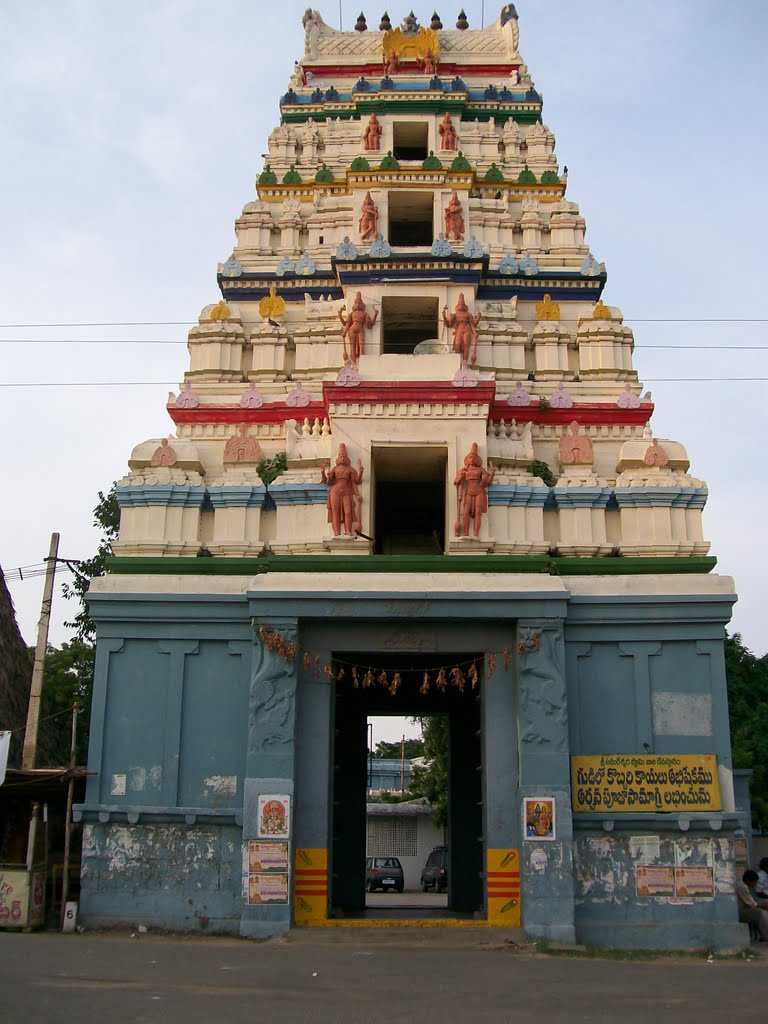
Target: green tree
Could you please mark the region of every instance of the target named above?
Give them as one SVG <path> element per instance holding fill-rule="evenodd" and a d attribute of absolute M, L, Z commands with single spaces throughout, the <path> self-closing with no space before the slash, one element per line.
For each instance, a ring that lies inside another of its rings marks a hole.
<path fill-rule="evenodd" d="M 395 759 L 399 760 L 401 756 L 401 746 L 400 742 L 379 741 L 376 745 L 374 752 L 374 756 L 378 758 L 391 759 Z M 412 758 L 421 757 L 424 755 L 424 745 L 422 740 L 418 738 L 405 739 L 404 748 L 404 757 L 408 760 Z"/>
<path fill-rule="evenodd" d="M 422 732 L 425 762 L 424 766 L 415 766 L 409 795 L 413 798 L 424 797 L 431 803 L 434 813 L 434 821 L 438 828 L 447 825 L 448 805 L 449 749 L 449 716 L 444 714 L 414 718 L 422 726 Z"/>
<path fill-rule="evenodd" d="M 112 554 L 112 543 L 118 535 L 120 519 L 120 511 L 116 494 L 116 488 L 114 483 L 106 495 L 99 490 L 97 504 L 93 511 L 93 525 L 101 529 L 101 536 L 96 552 L 91 558 L 80 562 L 74 574 L 73 581 L 62 584 L 62 591 L 65 598 L 79 601 L 80 607 L 72 620 L 64 624 L 73 629 L 75 637 L 83 642 L 92 644 L 95 638 L 95 624 L 89 614 L 85 598 L 92 579 L 105 574 L 107 566 L 107 560 Z"/>
<path fill-rule="evenodd" d="M 751 784 L 752 816 L 754 829 L 762 831 L 768 830 L 768 655 L 758 658 L 744 645 L 740 633 L 726 639 L 725 650 L 733 759 L 734 768 L 752 769 L 754 773 Z"/>
<path fill-rule="evenodd" d="M 76 703 L 79 708 L 76 739 L 76 764 L 83 765 L 87 762 L 87 752 L 95 649 L 92 643 L 75 638 L 69 643 L 65 643 L 59 648 L 49 647 L 46 657 L 41 704 L 41 716 L 38 756 L 38 766 L 63 766 L 69 764 L 71 740 L 71 708 Z"/>

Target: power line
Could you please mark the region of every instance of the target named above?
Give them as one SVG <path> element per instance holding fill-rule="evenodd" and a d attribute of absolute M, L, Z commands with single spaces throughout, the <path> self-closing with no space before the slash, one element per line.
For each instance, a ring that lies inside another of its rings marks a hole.
<path fill-rule="evenodd" d="M 0 382 L 0 388 L 12 389 L 49 387 L 54 388 L 99 387 L 120 387 L 145 386 L 149 387 L 170 386 L 178 387 L 180 382 L 176 381 L 104 381 L 28 382 Z M 690 377 L 658 378 L 642 377 L 642 381 L 646 383 L 679 382 L 768 382 L 768 377 L 729 377 L 714 376 L 710 377 Z"/>
<path fill-rule="evenodd" d="M 78 345 L 111 345 L 109 344 L 179 346 L 188 344 L 185 340 L 151 339 L 90 338 L 86 339 L 46 339 L 0 338 L 0 344 L 45 345 L 71 344 Z M 668 350 L 727 351 L 768 351 L 768 345 L 668 344 L 655 344 L 635 343 L 634 350 Z"/>
<path fill-rule="evenodd" d="M 179 321 L 111 321 L 91 322 L 79 321 L 36 323 L 0 323 L 0 329 L 33 329 L 79 327 L 122 327 L 145 326 L 197 326 L 198 321 L 187 319 Z M 679 318 L 668 317 L 646 318 L 624 316 L 624 323 L 663 324 L 671 323 L 680 324 L 768 324 L 768 318 L 754 317 L 741 318 L 723 317 Z"/>

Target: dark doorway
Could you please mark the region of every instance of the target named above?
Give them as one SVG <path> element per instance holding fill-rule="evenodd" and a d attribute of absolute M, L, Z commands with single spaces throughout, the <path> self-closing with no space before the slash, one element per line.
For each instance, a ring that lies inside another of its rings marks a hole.
<path fill-rule="evenodd" d="M 406 247 L 413 246 L 431 246 L 434 239 L 433 220 L 433 209 L 434 201 L 432 193 L 413 192 L 404 189 L 390 191 L 388 196 L 389 218 L 389 242 L 394 246 Z"/>
<path fill-rule="evenodd" d="M 447 454 L 444 448 L 410 448 L 389 447 L 373 449 L 373 473 L 375 484 L 375 553 L 391 555 L 422 554 L 443 554 L 445 549 L 445 479 Z"/>
<path fill-rule="evenodd" d="M 382 301 L 382 353 L 387 354 L 412 354 L 419 342 L 438 339 L 438 299 L 429 297 L 405 296 L 385 296 Z"/>
<path fill-rule="evenodd" d="M 434 655 L 385 655 L 357 652 L 335 656 L 335 710 L 333 756 L 331 906 L 332 916 L 363 916 L 365 912 L 366 862 L 367 716 L 384 714 L 413 715 L 446 714 L 449 722 L 449 762 L 447 846 L 448 882 L 448 915 L 471 915 L 483 910 L 483 849 L 481 715 L 481 656 L 445 654 L 438 661 Z M 450 669 L 460 667 L 464 677 L 463 689 L 450 682 Z M 469 667 L 475 661 L 479 678 L 474 688 L 470 682 Z M 448 681 L 444 689 L 436 683 L 442 667 Z M 399 673 L 397 692 L 391 692 L 395 673 Z M 424 688 L 425 672 L 431 681 L 428 690 Z"/>
<path fill-rule="evenodd" d="M 407 122 L 393 122 L 393 156 L 400 161 L 417 161 L 422 162 L 428 157 L 428 122 L 405 121 Z"/>

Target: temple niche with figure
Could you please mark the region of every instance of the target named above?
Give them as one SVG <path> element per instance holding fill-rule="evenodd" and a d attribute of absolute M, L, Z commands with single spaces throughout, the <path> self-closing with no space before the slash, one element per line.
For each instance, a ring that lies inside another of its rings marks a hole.
<path fill-rule="evenodd" d="M 76 812 L 85 824 L 81 917 L 88 924 L 137 923 L 268 936 L 296 925 L 322 926 L 365 914 L 365 715 L 447 713 L 451 739 L 448 913 L 554 940 L 623 946 L 737 948 L 744 939 L 729 886 L 745 819 L 739 776 L 732 769 L 723 660 L 723 633 L 735 596 L 731 579 L 716 574 L 701 520 L 708 493 L 681 443 L 653 432 L 654 405 L 633 364 L 634 331 L 608 299 L 606 266 L 593 251 L 520 44 L 517 10 L 511 2 L 485 27 L 411 13 L 399 24 L 359 17 L 352 31 L 336 31 L 312 8 L 294 28 L 301 53 L 283 93 L 255 188 L 234 220 L 234 246 L 220 263 L 188 340 L 188 365 L 165 408 L 174 433 L 138 443 L 116 488 L 122 518 L 108 574 L 93 583 L 89 603 L 98 631 L 87 799 Z M 258 807 L 276 799 L 285 813 L 284 869 L 272 903 L 243 896 L 243 854 L 263 841 Z M 626 759 L 692 783 L 618 792 L 593 781 Z M 157 890 L 144 863 L 173 859 L 172 882 Z M 682 866 L 696 867 L 697 896 L 676 893 Z M 524 828 L 527 800 L 540 807 L 535 828 Z M 665 881 L 658 894 L 646 894 L 653 871 Z"/>

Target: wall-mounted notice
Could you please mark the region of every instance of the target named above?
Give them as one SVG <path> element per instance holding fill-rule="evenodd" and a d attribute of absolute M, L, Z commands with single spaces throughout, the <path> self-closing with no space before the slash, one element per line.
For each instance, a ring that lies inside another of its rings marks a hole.
<path fill-rule="evenodd" d="M 263 842 L 253 840 L 248 843 L 248 874 L 270 871 L 278 871 L 287 872 L 289 868 L 288 842 L 284 841 Z"/>
<path fill-rule="evenodd" d="M 709 867 L 677 867 L 674 872 L 675 880 L 675 896 L 679 898 L 697 897 L 702 898 L 713 898 L 715 893 L 713 868 Z"/>
<path fill-rule="evenodd" d="M 248 901 L 249 905 L 279 904 L 287 904 L 289 896 L 289 877 L 287 873 L 250 874 L 249 879 Z"/>
<path fill-rule="evenodd" d="M 660 866 L 636 865 L 635 870 L 636 892 L 638 897 L 665 896 L 674 896 L 675 890 L 674 869 L 670 866 Z"/>
<path fill-rule="evenodd" d="M 290 795 L 260 795 L 258 799 L 258 837 L 268 839 L 287 839 L 290 835 Z"/>
<path fill-rule="evenodd" d="M 555 808 L 555 797 L 525 797 L 524 802 L 524 840 L 540 840 L 551 841 L 556 839 Z"/>
<path fill-rule="evenodd" d="M 720 810 L 721 804 L 716 757 L 712 755 L 613 755 L 575 756 L 571 758 L 572 800 L 574 812 L 607 811 L 617 813 L 703 811 Z"/>

